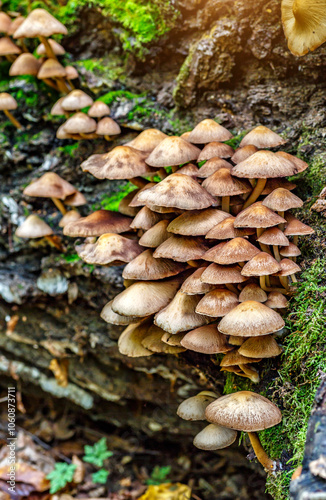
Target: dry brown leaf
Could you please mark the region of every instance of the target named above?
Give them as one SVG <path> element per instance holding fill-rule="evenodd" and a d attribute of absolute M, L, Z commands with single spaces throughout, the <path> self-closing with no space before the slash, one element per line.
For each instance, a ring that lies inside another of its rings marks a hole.
<path fill-rule="evenodd" d="M 19 316 L 18 315 L 14 315 L 7 321 L 6 326 L 7 326 L 6 333 L 7 336 L 10 336 L 13 332 L 14 331 L 17 324 L 19 320 Z"/>
<path fill-rule="evenodd" d="M 50 483 L 46 478 L 45 473 L 42 472 L 24 463 L 15 463 L 15 478 L 16 482 L 25 483 L 32 486 L 37 491 L 41 492 L 45 491 L 49 489 Z M 8 478 L 8 466 L 4 466 L 0 468 L 0 479 L 7 480 Z"/>
<path fill-rule="evenodd" d="M 140 497 L 139 500 L 190 500 L 191 496 L 191 489 L 186 485 L 179 483 L 171 484 L 173 483 L 168 483 L 155 486 L 149 486 L 145 494 Z"/>
<path fill-rule="evenodd" d="M 68 361 L 69 360 L 65 359 L 58 361 L 56 358 L 52 359 L 50 363 L 49 368 L 53 373 L 57 382 L 59 386 L 66 387 L 68 384 Z"/>
<path fill-rule="evenodd" d="M 72 459 L 72 463 L 77 466 L 76 467 L 73 477 L 73 482 L 77 484 L 82 483 L 83 479 L 84 481 L 85 471 L 85 466 L 83 462 L 75 455 L 73 455 Z"/>

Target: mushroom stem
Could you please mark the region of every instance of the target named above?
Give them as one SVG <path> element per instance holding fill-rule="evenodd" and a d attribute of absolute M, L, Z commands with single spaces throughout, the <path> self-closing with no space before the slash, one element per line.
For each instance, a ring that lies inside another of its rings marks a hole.
<path fill-rule="evenodd" d="M 262 234 L 264 230 L 263 228 L 256 228 L 257 239 L 258 238 L 262 235 Z"/>
<path fill-rule="evenodd" d="M 268 472 L 272 472 L 275 468 L 276 466 L 276 462 L 270 459 L 263 448 L 260 442 L 259 438 L 255 432 L 248 432 L 248 435 L 252 446 L 256 456 L 258 460 Z"/>
<path fill-rule="evenodd" d="M 110 141 L 112 140 L 110 136 L 108 135 L 104 135 L 105 140 Z"/>
<path fill-rule="evenodd" d="M 258 178 L 256 185 L 249 198 L 248 198 L 243 206 L 243 210 L 244 209 L 248 207 L 256 201 L 264 189 L 267 181 L 267 179 L 264 179 L 260 178 L 259 180 Z"/>
<path fill-rule="evenodd" d="M 53 197 L 51 198 L 53 202 L 62 214 L 64 215 L 68 212 L 67 211 L 64 205 L 58 198 Z"/>
<path fill-rule="evenodd" d="M 76 89 L 75 88 L 75 87 L 71 80 L 67 78 L 67 82 L 68 82 L 72 90 Z"/>
<path fill-rule="evenodd" d="M 162 169 L 159 169 L 157 173 L 161 179 L 162 181 L 166 176 L 167 178 L 167 173 L 164 168 L 160 168 Z"/>
<path fill-rule="evenodd" d="M 272 255 L 272 253 L 269 248 L 268 245 L 262 244 L 264 243 L 259 243 L 260 246 L 262 251 L 267 253 L 271 255 Z"/>
<path fill-rule="evenodd" d="M 237 289 L 234 285 L 230 284 L 225 284 L 226 288 L 235 293 L 238 294 L 239 291 Z"/>
<path fill-rule="evenodd" d="M 131 183 L 138 187 L 138 188 L 142 188 L 146 186 L 147 182 L 146 180 L 141 178 L 142 177 L 135 177 L 131 179 L 129 179 Z"/>
<path fill-rule="evenodd" d="M 172 173 L 173 173 L 177 172 L 178 168 L 178 166 L 172 166 Z"/>
<path fill-rule="evenodd" d="M 16 120 L 14 116 L 13 116 L 9 110 L 3 110 L 3 111 L 12 124 L 18 129 L 22 129 L 23 127 L 18 120 Z"/>
<path fill-rule="evenodd" d="M 39 36 L 41 43 L 43 43 L 48 58 L 52 59 L 57 60 L 57 58 L 48 40 L 45 36 Z"/>
<path fill-rule="evenodd" d="M 12 54 L 8 54 L 6 55 L 5 56 L 5 57 L 8 61 L 12 63 L 13 62 L 15 61 L 16 57 Z"/>
<path fill-rule="evenodd" d="M 45 84 L 53 88 L 57 91 L 59 91 L 59 89 L 57 85 L 51 81 L 52 80 L 48 78 L 44 78 L 43 81 Z"/>
<path fill-rule="evenodd" d="M 294 273 L 293 275 L 292 273 L 291 278 L 293 283 L 297 283 L 297 280 Z"/>
<path fill-rule="evenodd" d="M 297 246 L 298 244 L 298 240 L 299 236 L 297 235 L 296 234 L 293 238 L 293 244 Z"/>
<path fill-rule="evenodd" d="M 222 211 L 227 212 L 229 212 L 230 208 L 230 196 L 223 196 L 222 199 Z"/>
<path fill-rule="evenodd" d="M 266 276 L 260 276 L 259 278 L 260 286 L 263 290 L 268 291 L 268 289 L 266 283 Z"/>
<path fill-rule="evenodd" d="M 70 90 L 67 85 L 64 79 L 64 78 L 59 77 L 61 78 L 56 78 L 57 83 L 60 91 L 61 92 L 65 94 L 69 93 L 70 91 Z"/>
<path fill-rule="evenodd" d="M 273 250 L 275 258 L 279 263 L 281 260 L 280 254 L 279 253 L 279 249 L 277 245 L 273 245 Z"/>
<path fill-rule="evenodd" d="M 61 240 L 57 237 L 49 235 L 50 236 L 45 236 L 45 239 L 48 241 L 50 245 L 56 248 L 60 251 L 62 251 L 64 250 L 62 244 L 61 245 Z"/>
<path fill-rule="evenodd" d="M 285 276 L 279 276 L 280 281 L 283 287 L 287 290 L 288 290 L 289 286 L 288 282 L 288 278 Z"/>
<path fill-rule="evenodd" d="M 286 224 L 282 223 L 278 225 L 278 228 L 282 231 L 284 231 L 285 225 Z M 284 211 L 278 211 L 278 215 L 284 219 Z"/>
<path fill-rule="evenodd" d="M 193 260 L 189 260 L 188 262 L 187 260 L 187 263 L 189 266 L 197 268 L 198 266 L 198 262 L 197 262 Z"/>
<path fill-rule="evenodd" d="M 242 269 L 244 267 L 245 263 L 246 262 L 238 262 L 238 264 Z"/>

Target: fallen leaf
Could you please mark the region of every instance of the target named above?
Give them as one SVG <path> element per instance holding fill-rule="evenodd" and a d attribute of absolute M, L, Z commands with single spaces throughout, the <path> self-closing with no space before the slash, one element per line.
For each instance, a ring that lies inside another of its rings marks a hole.
<path fill-rule="evenodd" d="M 40 492 L 46 491 L 50 485 L 49 481 L 46 479 L 45 474 L 41 471 L 37 470 L 30 466 L 26 464 L 22 463 L 14 463 L 15 471 L 15 479 L 16 483 L 18 482 L 33 486 L 33 489 Z M 0 468 L 0 479 L 8 481 L 8 465 Z"/>
<path fill-rule="evenodd" d="M 72 459 L 72 463 L 77 466 L 76 467 L 73 478 L 73 482 L 77 484 L 82 483 L 83 480 L 85 475 L 85 466 L 83 462 L 75 455 L 73 455 Z"/>
<path fill-rule="evenodd" d="M 190 500 L 191 496 L 191 489 L 186 485 L 179 483 L 171 484 L 173 483 L 166 483 L 157 486 L 152 485 L 148 487 L 144 495 L 142 495 L 138 500 Z"/>
<path fill-rule="evenodd" d="M 49 365 L 49 368 L 53 373 L 57 382 L 59 386 L 66 387 L 68 384 L 68 361 L 69 360 L 65 359 L 58 361 L 56 358 L 52 359 Z"/>

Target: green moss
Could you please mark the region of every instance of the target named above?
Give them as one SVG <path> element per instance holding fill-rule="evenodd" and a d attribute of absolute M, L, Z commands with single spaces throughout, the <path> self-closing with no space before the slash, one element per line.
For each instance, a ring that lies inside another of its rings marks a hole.
<path fill-rule="evenodd" d="M 107 210 L 118 211 L 119 204 L 121 201 L 127 194 L 136 189 L 136 187 L 131 183 L 129 183 L 119 188 L 121 189 L 120 190 L 110 195 L 105 194 L 100 202 L 99 207 L 95 204 L 92 208 L 95 210 L 101 208 Z"/>
<path fill-rule="evenodd" d="M 57 148 L 57 151 L 59 151 L 65 154 L 65 155 L 69 155 L 70 157 L 74 157 L 75 155 L 75 153 L 79 146 L 78 142 L 75 142 L 77 143 L 67 145 L 60 147 Z"/>

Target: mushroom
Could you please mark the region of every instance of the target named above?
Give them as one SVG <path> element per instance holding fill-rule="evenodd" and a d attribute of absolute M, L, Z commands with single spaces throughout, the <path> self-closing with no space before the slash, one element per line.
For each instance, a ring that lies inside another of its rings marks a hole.
<path fill-rule="evenodd" d="M 293 258 L 294 262 L 296 257 L 302 254 L 298 247 L 294 244 L 290 242 L 288 246 L 286 246 L 282 247 L 279 251 L 280 255 L 283 257 Z"/>
<path fill-rule="evenodd" d="M 4 12 L 0 12 L 0 32 L 7 34 L 10 29 L 10 27 L 12 23 L 12 21 L 9 15 Z"/>
<path fill-rule="evenodd" d="M 195 178 L 199 177 L 199 169 L 194 165 L 190 163 L 189 163 L 178 169 L 178 173 L 185 175 L 188 175 Z"/>
<path fill-rule="evenodd" d="M 206 354 L 216 354 L 228 352 L 232 349 L 232 346 L 229 346 L 226 339 L 226 336 L 219 332 L 216 325 L 212 324 L 202 326 L 191 331 L 187 332 L 181 341 L 181 345 L 188 349 L 199 353 Z"/>
<path fill-rule="evenodd" d="M 267 301 L 267 296 L 266 292 L 255 283 L 250 283 L 243 288 L 239 296 L 239 302 L 244 302 L 250 300 L 252 300 L 263 303 Z"/>
<path fill-rule="evenodd" d="M 135 318 L 130 316 L 123 316 L 116 313 L 112 310 L 112 304 L 113 300 L 110 300 L 104 307 L 101 312 L 100 317 L 106 322 L 111 324 L 123 326 L 139 322 L 139 318 Z"/>
<path fill-rule="evenodd" d="M 307 163 L 301 159 L 295 156 L 290 154 L 283 151 L 278 151 L 275 155 L 284 158 L 290 161 L 296 165 L 297 169 L 297 173 L 300 173 L 304 171 L 308 168 L 308 163 Z M 281 187 L 291 190 L 291 188 L 285 185 L 283 186 L 278 186 Z M 291 185 L 292 184 L 284 179 L 283 180 L 286 184 L 286 182 Z"/>
<path fill-rule="evenodd" d="M 282 349 L 278 345 L 272 335 L 267 335 L 265 336 L 249 338 L 243 342 L 238 351 L 240 355 L 251 358 L 258 358 L 260 359 L 265 358 L 269 358 L 277 356 L 282 353 Z"/>
<path fill-rule="evenodd" d="M 237 164 L 245 160 L 250 156 L 258 151 L 258 148 L 255 146 L 250 144 L 248 145 L 237 148 L 231 159 L 234 164 Z"/>
<path fill-rule="evenodd" d="M 260 280 L 260 286 L 263 290 L 268 291 L 273 290 L 266 286 L 266 282 L 265 277 L 276 273 L 280 271 L 281 267 L 278 261 L 269 254 L 265 252 L 260 252 L 245 264 L 241 272 L 242 275 L 250 277 L 255 276 L 259 276 Z"/>
<path fill-rule="evenodd" d="M 118 347 L 120 353 L 129 357 L 135 357 L 150 356 L 154 353 L 142 346 L 142 342 L 147 335 L 150 322 L 147 320 L 135 324 L 131 324 L 123 331 L 118 340 Z"/>
<path fill-rule="evenodd" d="M 6 37 L 2 38 L 0 38 L 0 56 L 5 56 L 6 58 L 9 62 L 13 62 L 15 59 L 17 55 L 21 53 L 21 49 L 15 44 L 14 44 L 10 38 Z"/>
<path fill-rule="evenodd" d="M 290 191 L 295 189 L 296 185 L 293 183 L 284 178 L 270 178 L 272 179 L 267 179 L 267 181 L 264 189 L 261 194 L 263 195 L 267 195 L 271 193 L 274 190 L 280 187 L 290 190 Z M 275 153 L 278 155 L 281 153 Z"/>
<path fill-rule="evenodd" d="M 231 445 L 235 441 L 237 436 L 237 432 L 228 428 L 213 424 L 210 424 L 201 431 L 196 435 L 193 441 L 194 446 L 202 450 L 211 451 L 225 448 Z"/>
<path fill-rule="evenodd" d="M 157 280 L 167 278 L 178 274 L 182 272 L 186 269 L 186 265 L 169 259 L 153 258 L 153 250 L 148 249 L 143 252 L 138 254 L 134 259 L 129 262 L 124 269 L 122 275 L 124 279 L 139 280 Z"/>
<path fill-rule="evenodd" d="M 225 243 L 224 242 L 217 245 L 208 250 L 202 257 L 205 260 L 211 261 L 218 264 L 225 265 L 245 262 L 251 259 L 260 252 L 259 250 L 247 240 L 241 237 L 237 237 Z"/>
<path fill-rule="evenodd" d="M 221 240 L 228 239 L 232 239 L 237 237 L 241 237 L 255 234 L 255 230 L 252 228 L 235 228 L 234 225 L 235 217 L 229 216 L 220 222 L 209 231 L 206 235 L 206 239 L 216 239 Z"/>
<path fill-rule="evenodd" d="M 205 253 L 208 249 L 208 248 L 201 239 L 194 237 L 185 237 L 173 235 L 162 243 L 159 247 L 155 250 L 154 255 L 155 258 L 165 258 L 172 259 L 179 262 L 187 262 L 197 260 L 203 258 Z"/>
<path fill-rule="evenodd" d="M 270 209 L 263 205 L 262 202 L 256 202 L 250 206 L 240 212 L 236 217 L 234 223 L 234 228 L 256 228 L 257 232 L 257 237 L 259 237 L 265 228 L 272 227 L 287 222 L 284 218 L 274 212 Z"/>
<path fill-rule="evenodd" d="M 92 138 L 91 134 L 96 131 L 97 125 L 96 121 L 92 118 L 91 118 L 86 114 L 82 112 L 77 112 L 69 118 L 63 125 L 65 132 L 69 134 L 78 134 L 84 139 Z M 62 102 L 62 106 L 65 104 Z"/>
<path fill-rule="evenodd" d="M 209 159 L 202 167 L 200 167 L 198 175 L 199 178 L 207 178 L 209 177 L 220 169 L 222 168 L 230 170 L 233 168 L 232 164 L 223 159 L 216 157 Z"/>
<path fill-rule="evenodd" d="M 101 235 L 95 243 L 89 243 L 87 242 L 81 245 L 77 245 L 76 249 L 79 256 L 83 261 L 89 264 L 102 265 L 118 265 L 130 262 L 138 256 L 142 251 L 142 249 L 137 242 L 124 237 L 118 234 L 112 233 L 106 233 Z"/>
<path fill-rule="evenodd" d="M 259 125 L 245 135 L 240 144 L 240 147 L 250 146 L 254 146 L 259 149 L 263 149 L 276 147 L 285 144 L 286 142 L 282 137 L 265 126 Z"/>
<path fill-rule="evenodd" d="M 186 350 L 183 346 L 173 346 L 166 343 L 161 340 L 162 335 L 165 334 L 163 330 L 155 325 L 152 325 L 149 329 L 147 334 L 145 338 L 141 342 L 143 346 L 151 351 L 156 353 L 171 354 L 177 354 Z"/>
<path fill-rule="evenodd" d="M 222 360 L 220 364 L 221 368 L 221 371 L 228 371 L 223 369 L 228 368 L 237 367 L 241 370 L 236 372 L 236 374 L 245 378 L 249 378 L 253 383 L 259 383 L 260 379 L 258 371 L 254 367 L 250 366 L 250 363 L 258 362 L 262 359 L 244 356 L 240 354 L 238 350 L 232 350 L 224 355 Z"/>
<path fill-rule="evenodd" d="M 21 24 L 24 22 L 25 19 L 26 18 L 20 15 L 18 16 L 12 20 L 8 29 L 7 32 L 8 35 L 12 36 Z M 5 13 L 1 13 L 1 15 L 5 14 L 6 15 Z"/>
<path fill-rule="evenodd" d="M 99 135 L 104 136 L 107 141 L 111 140 L 110 137 L 111 136 L 117 135 L 121 133 L 121 130 L 119 125 L 112 118 L 108 117 L 104 117 L 98 122 L 96 130 L 97 135 Z"/>
<path fill-rule="evenodd" d="M 204 294 L 209 292 L 215 288 L 215 285 L 208 284 L 201 281 L 201 277 L 206 268 L 207 267 L 201 267 L 195 270 L 182 284 L 181 291 L 188 295 Z"/>
<path fill-rule="evenodd" d="M 93 118 L 101 118 L 105 116 L 109 116 L 110 114 L 110 110 L 109 106 L 102 101 L 99 100 L 92 103 L 89 110 L 88 111 L 88 115 Z"/>
<path fill-rule="evenodd" d="M 230 207 L 230 196 L 245 194 L 251 192 L 252 189 L 249 181 L 245 180 L 241 181 L 233 177 L 228 169 L 221 168 L 209 177 L 205 179 L 202 185 L 212 196 L 218 197 L 222 197 L 222 210 L 229 213 Z"/>
<path fill-rule="evenodd" d="M 172 235 L 166 230 L 170 222 L 169 220 L 161 220 L 154 225 L 145 232 L 141 237 L 139 241 L 139 244 L 145 247 L 153 248 L 157 248 Z"/>
<path fill-rule="evenodd" d="M 278 188 L 273 191 L 263 200 L 262 204 L 267 207 L 273 210 L 278 212 L 281 217 L 284 217 L 284 212 L 293 208 L 299 208 L 303 206 L 303 201 L 298 197 L 292 193 L 288 190 L 283 188 Z"/>
<path fill-rule="evenodd" d="M 45 238 L 49 242 L 51 246 L 54 246 L 58 249 L 62 251 L 62 247 L 59 241 L 56 240 L 53 235 L 54 235 L 53 231 L 49 225 L 44 222 L 41 218 L 35 215 L 29 215 L 25 220 L 17 229 L 15 233 L 16 236 L 22 238 L 30 239 Z"/>
<path fill-rule="evenodd" d="M 176 136 L 167 137 L 158 144 L 145 161 L 150 167 L 156 167 L 160 168 L 170 166 L 178 166 L 198 159 L 200 149 L 179 137 Z"/>
<path fill-rule="evenodd" d="M 75 193 L 74 193 L 70 195 L 65 198 L 65 203 L 66 205 L 75 207 L 80 206 L 87 204 L 87 201 L 84 195 L 80 192 L 76 190 Z"/>
<path fill-rule="evenodd" d="M 230 146 L 226 144 L 218 142 L 210 142 L 212 143 L 207 144 L 200 153 L 197 160 L 198 163 L 204 160 L 208 160 L 216 157 L 221 158 L 231 158 L 234 152 L 233 148 Z"/>
<path fill-rule="evenodd" d="M 184 236 L 204 236 L 214 227 L 220 222 L 227 218 L 230 214 L 213 208 L 208 208 L 208 209 L 197 211 L 187 211 L 170 222 L 167 229 L 170 233 L 183 235 Z"/>
<path fill-rule="evenodd" d="M 282 293 L 275 291 L 274 291 L 270 293 L 269 292 L 268 299 L 265 303 L 266 306 L 271 308 L 272 309 L 283 309 L 287 307 L 288 303 L 287 299 L 286 298 Z"/>
<path fill-rule="evenodd" d="M 187 139 L 190 143 L 199 144 L 205 144 L 213 142 L 221 142 L 226 141 L 232 138 L 233 136 L 228 130 L 213 120 L 211 119 L 204 119 L 192 130 Z"/>
<path fill-rule="evenodd" d="M 64 228 L 64 234 L 73 237 L 81 237 L 100 236 L 107 233 L 113 233 L 117 234 L 129 231 L 131 219 L 119 213 L 103 209 L 94 212 L 88 216 L 79 218 L 77 221 L 67 224 Z"/>
<path fill-rule="evenodd" d="M 212 403 L 217 398 L 217 394 L 213 392 L 207 391 L 203 391 L 194 396 L 193 396 L 183 401 L 179 406 L 177 410 L 177 415 L 184 420 L 191 421 L 197 421 L 206 419 L 205 415 L 205 411 L 208 405 Z"/>
<path fill-rule="evenodd" d="M 313 234 L 315 231 L 309 226 L 296 219 L 292 214 L 288 213 L 284 215 L 287 223 L 284 233 L 287 236 L 293 236 L 293 242 L 296 246 L 298 243 L 298 236 L 302 235 L 306 235 Z"/>
<path fill-rule="evenodd" d="M 0 110 L 4 112 L 4 113 L 10 121 L 17 129 L 21 129 L 22 127 L 18 120 L 14 117 L 10 111 L 16 109 L 17 107 L 17 103 L 16 101 L 10 94 L 6 93 L 0 93 Z"/>
<path fill-rule="evenodd" d="M 196 308 L 196 313 L 214 318 L 219 317 L 223 317 L 235 307 L 237 306 L 239 302 L 237 294 L 229 290 L 221 289 L 215 289 L 205 294 L 203 298 L 199 302 Z"/>
<path fill-rule="evenodd" d="M 288 246 L 290 242 L 284 234 L 280 229 L 276 227 L 271 228 L 267 229 L 262 233 L 260 235 L 257 240 L 261 245 L 262 250 L 269 252 L 268 244 L 269 245 L 273 246 L 274 255 L 277 261 L 281 260 L 279 252 L 279 246 Z"/>
<path fill-rule="evenodd" d="M 266 398 L 258 394 L 248 391 L 238 391 L 240 392 L 230 394 L 223 396 L 212 403 L 206 408 L 205 415 L 209 422 L 239 431 L 247 432 L 257 458 L 262 465 L 270 472 L 275 470 L 277 464 L 268 457 L 260 442 L 256 432 L 274 426 L 281 422 L 282 416 L 280 410 L 270 401 Z"/>
<path fill-rule="evenodd" d="M 133 229 L 137 229 L 148 230 L 154 226 L 164 218 L 169 217 L 169 214 L 159 214 L 151 210 L 147 207 L 143 207 L 138 213 L 133 220 L 130 226 Z"/>
<path fill-rule="evenodd" d="M 66 213 L 61 219 L 59 223 L 59 227 L 66 227 L 64 226 L 71 222 L 74 222 L 80 218 L 81 218 L 81 214 L 76 210 L 72 210 L 68 212 L 66 212 Z"/>
<path fill-rule="evenodd" d="M 241 267 L 237 264 L 225 266 L 227 265 L 219 265 L 215 263 L 208 266 L 203 272 L 200 279 L 205 283 L 219 285 L 224 285 L 232 291 L 237 292 L 237 288 L 234 288 L 232 284 L 236 284 L 241 283 L 247 280 L 247 278 L 241 274 Z"/>
<path fill-rule="evenodd" d="M 93 104 L 93 99 L 86 93 L 79 89 L 73 90 L 62 99 L 61 106 L 65 111 L 74 112 L 78 111 Z M 91 116 L 93 115 L 88 115 Z"/>
<path fill-rule="evenodd" d="M 295 273 L 300 271 L 301 269 L 294 261 L 285 258 L 281 260 L 279 264 L 280 264 L 281 270 L 273 275 L 278 276 L 281 282 L 286 289 L 288 288 L 288 283 L 285 277 L 285 281 L 284 282 L 284 277 L 291 275 L 292 282 L 296 282 Z"/>
<path fill-rule="evenodd" d="M 61 92 L 66 93 L 69 91 L 65 82 L 66 72 L 65 68 L 55 59 L 51 58 L 46 60 L 42 65 L 39 70 L 37 76 L 38 79 L 41 79 L 49 86 L 53 87 Z M 56 85 L 53 84 L 52 80 L 55 80 Z"/>
<path fill-rule="evenodd" d="M 11 66 L 9 71 L 9 75 L 12 76 L 28 75 L 37 76 L 41 65 L 40 61 L 31 54 L 27 53 L 23 53 L 18 56 Z"/>
<path fill-rule="evenodd" d="M 65 50 L 63 46 L 59 43 L 52 39 L 47 40 L 52 50 L 56 57 L 57 56 L 64 55 L 66 51 Z M 36 51 L 37 55 L 42 56 L 42 57 L 47 56 L 47 51 L 45 46 L 44 43 L 40 43 L 36 49 Z"/>
<path fill-rule="evenodd" d="M 172 334 L 168 332 L 164 332 L 161 338 L 161 340 L 169 345 L 174 346 L 181 346 L 181 341 L 185 335 L 185 332 L 184 332 L 177 334 Z"/>
<path fill-rule="evenodd" d="M 49 172 L 42 175 L 39 179 L 35 180 L 24 189 L 23 194 L 29 196 L 34 197 L 38 197 L 51 198 L 53 202 L 63 215 L 65 216 L 66 210 L 61 200 L 65 200 L 68 196 L 73 194 L 77 191 L 71 184 L 60 177 L 60 176 L 53 172 Z"/>
<path fill-rule="evenodd" d="M 157 129 L 146 129 L 139 134 L 136 138 L 123 145 L 132 147 L 135 149 L 149 153 L 153 151 L 167 136 L 166 134 Z"/>

